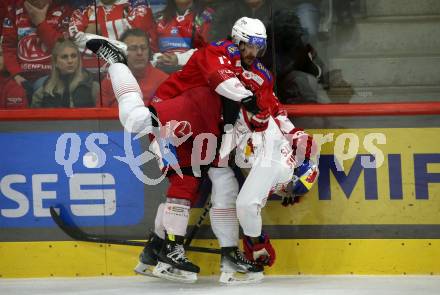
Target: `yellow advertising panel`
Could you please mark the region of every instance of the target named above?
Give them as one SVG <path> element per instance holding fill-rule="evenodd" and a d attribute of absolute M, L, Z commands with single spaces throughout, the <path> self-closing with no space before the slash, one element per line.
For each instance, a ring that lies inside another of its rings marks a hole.
<path fill-rule="evenodd" d="M 285 209 L 276 201 L 269 202 L 264 212 L 264 224 L 269 225 L 383 225 L 388 224 L 435 225 L 440 223 L 440 128 L 391 128 L 389 129 L 363 129 L 309 130 L 321 146 L 321 155 L 319 159 L 320 174 L 318 183 L 306 197 L 297 205 Z M 371 154 L 376 159 L 374 163 Z"/>

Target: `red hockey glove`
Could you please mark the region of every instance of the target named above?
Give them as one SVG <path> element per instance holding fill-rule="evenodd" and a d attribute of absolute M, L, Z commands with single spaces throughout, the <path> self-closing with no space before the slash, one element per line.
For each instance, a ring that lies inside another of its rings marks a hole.
<path fill-rule="evenodd" d="M 287 135 L 290 139 L 292 144 L 292 148 L 296 157 L 296 159 L 300 164 L 304 160 L 313 158 L 317 153 L 317 145 L 312 136 L 303 131 L 304 130 L 299 128 L 295 128 Z"/>
<path fill-rule="evenodd" d="M 293 189 L 293 182 L 291 181 L 286 185 L 284 185 L 280 187 L 276 190 L 269 193 L 277 196 L 281 198 L 281 202 L 282 206 L 287 207 L 291 205 L 293 205 L 300 202 L 300 196 L 298 196 L 294 195 L 292 191 Z"/>
<path fill-rule="evenodd" d="M 245 255 L 248 260 L 254 261 L 264 266 L 271 266 L 274 264 L 276 256 L 275 251 L 271 244 L 268 236 L 266 233 L 262 232 L 261 236 L 257 238 L 259 242 L 252 242 L 253 238 L 244 235 L 243 242 L 243 246 Z"/>
<path fill-rule="evenodd" d="M 250 118 L 250 124 L 253 130 L 259 132 L 266 130 L 268 126 L 270 115 L 268 111 L 263 111 L 259 113 L 254 115 Z"/>

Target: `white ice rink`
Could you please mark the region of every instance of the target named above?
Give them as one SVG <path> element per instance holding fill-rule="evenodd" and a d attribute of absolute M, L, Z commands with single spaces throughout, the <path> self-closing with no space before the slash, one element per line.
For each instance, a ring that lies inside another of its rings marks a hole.
<path fill-rule="evenodd" d="M 182 294 L 195 295 L 203 294 L 216 295 L 236 294 L 245 295 L 275 295 L 284 294 L 307 295 L 400 295 L 440 295 L 440 276 L 276 276 L 266 277 L 263 283 L 252 285 L 230 286 L 218 285 L 216 277 L 201 277 L 196 284 L 180 284 L 147 277 L 135 276 L 137 277 L 115 277 L 81 278 L 26 279 L 0 279 L 0 295 L 20 294 L 33 295 L 42 294 L 49 295 L 53 294 L 98 295 L 125 295 L 138 294 L 147 295 L 151 294 L 170 295 Z"/>

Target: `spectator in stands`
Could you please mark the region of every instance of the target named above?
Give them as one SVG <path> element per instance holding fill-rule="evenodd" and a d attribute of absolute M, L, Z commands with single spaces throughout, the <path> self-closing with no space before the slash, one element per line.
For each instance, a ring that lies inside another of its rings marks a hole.
<path fill-rule="evenodd" d="M 17 84 L 11 75 L 5 70 L 3 52 L 0 46 L 0 109 L 13 109 L 26 108 L 28 104 L 26 98 L 26 94 L 24 90 L 21 86 Z"/>
<path fill-rule="evenodd" d="M 159 49 L 159 53 L 154 54 L 153 59 L 153 64 L 169 73 L 173 72 L 181 68 L 188 61 L 192 54 L 196 49 L 204 46 L 208 41 L 208 37 L 213 11 L 212 9 L 204 6 L 200 0 L 168 0 L 165 9 L 159 13 L 157 21 L 157 29 Z"/>
<path fill-rule="evenodd" d="M 32 82 L 43 75 L 47 75 L 50 71 L 50 53 L 57 39 L 67 32 L 69 18 L 71 11 L 69 6 L 58 1 L 46 0 L 18 0 L 10 2 L 10 6 L 8 10 L 8 14 L 3 23 L 3 44 L 2 44 L 6 70 L 13 77 L 17 84 L 25 88 L 28 93 L 28 98 L 31 98 L 32 89 Z"/>
<path fill-rule="evenodd" d="M 7 15 L 8 14 L 9 2 L 12 0 L 3 0 L 5 1 L 0 1 L 0 42 L 1 44 L 2 36 L 2 30 L 4 19 Z"/>
<path fill-rule="evenodd" d="M 339 25 L 352 26 L 353 26 L 355 22 L 354 13 L 355 10 L 360 10 L 360 5 L 359 1 L 353 0 L 338 0 L 340 1 L 335 1 L 333 2 L 333 6 L 335 14 L 336 21 Z"/>
<path fill-rule="evenodd" d="M 320 21 L 320 7 L 322 0 L 293 0 L 293 10 L 299 19 L 300 24 L 304 31 L 303 38 L 303 42 L 311 44 L 315 47 L 318 36 Z"/>
<path fill-rule="evenodd" d="M 73 12 L 69 28 L 70 37 L 74 38 L 76 44 L 81 51 L 85 51 L 83 58 L 83 64 L 85 68 L 97 70 L 98 66 L 96 57 L 92 56 L 91 52 L 85 50 L 85 39 L 78 37 L 85 33 L 95 34 L 116 40 L 119 40 L 123 33 L 130 28 L 138 28 L 147 32 L 151 39 L 150 43 L 154 49 L 157 43 L 156 32 L 156 28 L 153 16 L 147 0 L 97 0 L 95 6 L 95 1 L 89 1 L 91 4 L 78 8 Z"/>
<path fill-rule="evenodd" d="M 95 101 L 99 94 L 99 83 L 93 80 L 92 75 L 82 68 L 80 54 L 78 49 L 72 41 L 64 39 L 59 39 L 55 45 L 52 54 L 52 69 L 50 75 L 39 89 L 34 93 L 31 107 L 36 108 L 53 108 L 62 107 L 66 108 L 79 107 L 95 107 Z"/>
<path fill-rule="evenodd" d="M 151 51 L 150 48 L 148 35 L 143 31 L 139 29 L 128 29 L 121 37 L 119 40 L 127 44 L 127 59 L 129 68 L 135 77 L 141 89 L 145 105 L 149 105 L 150 101 L 159 85 L 169 76 L 160 70 L 153 67 L 150 62 Z M 111 82 L 109 77 L 107 77 L 101 82 L 102 96 L 102 107 L 117 107 L 118 105 L 113 91 Z"/>

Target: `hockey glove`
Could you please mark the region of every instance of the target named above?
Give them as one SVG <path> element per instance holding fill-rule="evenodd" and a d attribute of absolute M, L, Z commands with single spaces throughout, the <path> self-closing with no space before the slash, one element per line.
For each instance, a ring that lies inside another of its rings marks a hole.
<path fill-rule="evenodd" d="M 257 132 L 260 132 L 266 130 L 268 126 L 270 115 L 268 111 L 263 111 L 259 113 L 251 116 L 250 121 L 250 125 L 251 129 Z"/>
<path fill-rule="evenodd" d="M 299 203 L 300 201 L 300 196 L 299 196 L 289 195 L 291 196 L 286 196 L 282 197 L 282 206 L 287 207 L 291 205 L 293 206 L 295 203 Z"/>
<path fill-rule="evenodd" d="M 254 95 L 245 98 L 241 100 L 241 102 L 243 106 L 246 111 L 251 113 L 254 114 L 254 115 L 259 113 L 260 111 L 260 109 L 257 104 L 257 97 Z"/>
<path fill-rule="evenodd" d="M 268 235 L 262 231 L 262 234 L 257 238 L 258 242 L 252 241 L 256 238 L 247 237 L 249 236 L 244 236 L 243 241 L 243 246 L 245 255 L 248 260 L 254 261 L 263 266 L 271 266 L 274 264 L 276 256 L 275 251 L 271 244 Z"/>

